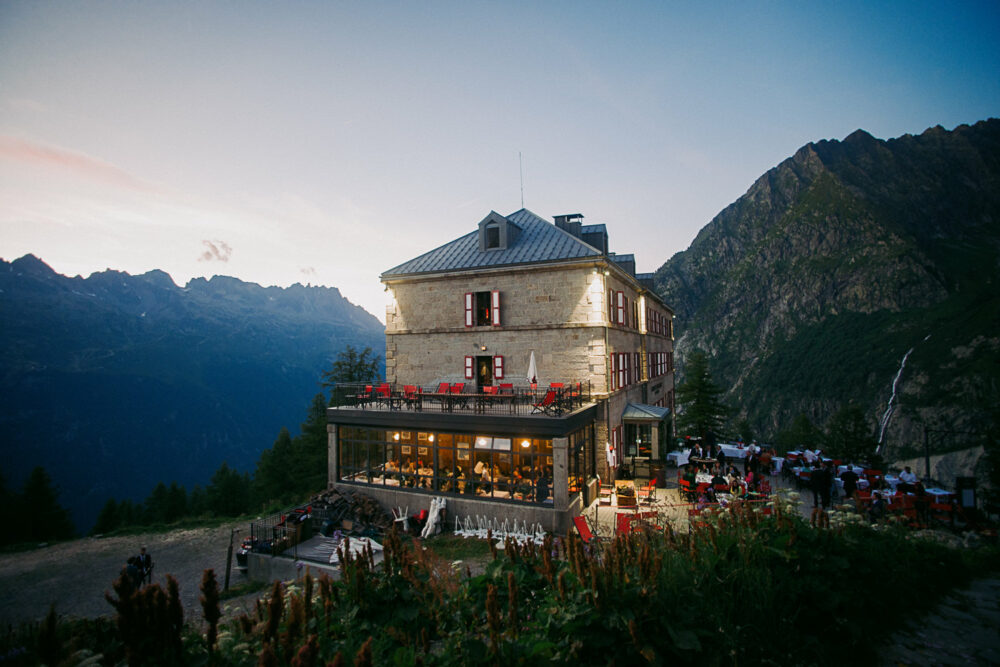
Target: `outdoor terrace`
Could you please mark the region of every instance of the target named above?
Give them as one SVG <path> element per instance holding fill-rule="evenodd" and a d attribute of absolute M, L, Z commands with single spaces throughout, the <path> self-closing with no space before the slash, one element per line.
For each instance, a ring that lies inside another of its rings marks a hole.
<path fill-rule="evenodd" d="M 353 383 L 338 383 L 333 391 L 331 407 L 380 412 L 412 411 L 471 415 L 560 417 L 592 402 L 590 381 L 584 382 L 554 382 L 546 387 L 535 385 L 517 385 L 506 383 L 477 388 L 467 383 L 442 382 L 430 387 L 415 385 L 380 383 L 367 384 Z"/>

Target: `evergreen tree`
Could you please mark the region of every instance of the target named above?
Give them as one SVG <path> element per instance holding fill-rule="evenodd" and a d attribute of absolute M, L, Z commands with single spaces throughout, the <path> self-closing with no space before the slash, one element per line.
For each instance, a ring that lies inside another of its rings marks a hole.
<path fill-rule="evenodd" d="M 681 433 L 693 434 L 706 438 L 713 434 L 718 434 L 729 412 L 728 408 L 720 400 L 722 390 L 715 385 L 709 372 L 707 356 L 701 351 L 694 351 L 686 363 L 684 383 L 678 387 L 676 395 L 676 404 L 684 409 L 678 413 L 678 426 Z"/>
<path fill-rule="evenodd" d="M 167 522 L 168 489 L 162 481 L 155 486 L 153 490 L 144 502 L 143 523 L 148 525 L 155 524 L 162 524 Z"/>
<path fill-rule="evenodd" d="M 281 504 L 294 495 L 293 471 L 295 452 L 291 436 L 287 429 L 283 427 L 272 447 L 262 452 L 254 476 L 254 496 L 260 504 L 268 505 L 276 502 Z"/>
<path fill-rule="evenodd" d="M 314 398 L 308 410 L 307 420 L 301 424 L 301 434 L 294 440 L 295 457 L 295 482 L 294 489 L 297 496 L 303 497 L 324 490 L 327 482 L 328 438 L 326 408 L 326 401 L 323 394 L 319 393 Z"/>
<path fill-rule="evenodd" d="M 109 533 L 121 527 L 122 523 L 122 519 L 117 501 L 113 498 L 109 498 L 101 510 L 91 531 L 92 535 L 104 534 Z"/>
<path fill-rule="evenodd" d="M 189 516 L 198 517 L 208 513 L 208 505 L 207 494 L 204 488 L 199 485 L 195 485 L 190 494 L 188 501 L 188 512 Z"/>
<path fill-rule="evenodd" d="M 379 378 L 382 359 L 380 355 L 376 355 L 370 346 L 360 352 L 351 345 L 347 345 L 345 349 L 339 353 L 330 370 L 322 372 L 321 386 L 325 389 L 332 389 L 340 382 L 349 383 L 376 382 Z"/>
<path fill-rule="evenodd" d="M 875 453 L 877 443 L 872 427 L 866 422 L 863 410 L 857 405 L 852 403 L 843 407 L 830 417 L 826 425 L 826 431 L 824 439 L 824 449 L 826 454 L 832 457 L 852 461 L 868 461 Z"/>
<path fill-rule="evenodd" d="M 749 443 L 756 439 L 754 432 L 749 422 L 746 418 L 743 418 L 737 423 L 736 428 L 737 432 L 742 442 Z"/>
<path fill-rule="evenodd" d="M 823 436 L 821 432 L 804 413 L 800 413 L 793 420 L 791 425 L 777 434 L 776 441 L 779 451 L 785 452 L 802 448 L 816 449 L 822 441 Z"/>
<path fill-rule="evenodd" d="M 248 512 L 250 508 L 250 480 L 249 475 L 245 473 L 241 474 L 237 471 L 228 467 L 227 463 L 223 462 L 218 470 L 213 475 L 207 491 L 208 504 L 210 511 L 217 515 L 228 516 L 236 516 Z"/>
<path fill-rule="evenodd" d="M 25 538 L 32 541 L 46 541 L 72 538 L 75 533 L 69 512 L 58 503 L 58 494 L 44 468 L 40 466 L 33 469 L 26 482 L 22 494 L 23 506 L 30 515 L 21 522 L 25 529 Z"/>
<path fill-rule="evenodd" d="M 188 516 L 188 502 L 186 489 L 175 482 L 172 482 L 167 492 L 166 505 L 166 522 L 171 523 Z"/>

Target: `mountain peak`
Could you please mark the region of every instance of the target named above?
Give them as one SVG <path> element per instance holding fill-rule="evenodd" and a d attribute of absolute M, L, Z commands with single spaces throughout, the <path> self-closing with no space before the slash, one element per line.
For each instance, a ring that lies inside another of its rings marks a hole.
<path fill-rule="evenodd" d="M 844 139 L 844 143 L 853 144 L 867 144 L 878 141 L 869 133 L 862 129 L 857 129 Z"/>
<path fill-rule="evenodd" d="M 11 262 L 11 268 L 20 273 L 42 277 L 54 275 L 55 271 L 47 264 L 35 255 L 29 253 Z"/>

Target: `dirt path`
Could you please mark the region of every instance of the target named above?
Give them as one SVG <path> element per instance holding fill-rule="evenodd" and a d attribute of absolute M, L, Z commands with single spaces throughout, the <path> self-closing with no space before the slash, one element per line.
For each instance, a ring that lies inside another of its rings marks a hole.
<path fill-rule="evenodd" d="M 112 591 L 112 584 L 128 556 L 136 554 L 141 546 L 145 546 L 155 561 L 153 583 L 165 584 L 165 575 L 170 573 L 177 579 L 186 618 L 200 617 L 199 590 L 203 570 L 213 568 L 221 588 L 225 576 L 226 556 L 231 527 L 246 532 L 248 525 L 241 523 L 212 528 L 199 528 L 154 535 L 102 538 L 87 538 L 21 553 L 0 555 L 0 622 L 4 625 L 44 617 L 53 602 L 59 615 L 90 617 L 111 614 L 113 610 L 103 597 L 104 591 Z M 235 561 L 230 586 L 244 582 L 244 576 L 235 570 Z M 231 606 L 239 606 L 250 602 L 232 600 L 225 603 Z"/>

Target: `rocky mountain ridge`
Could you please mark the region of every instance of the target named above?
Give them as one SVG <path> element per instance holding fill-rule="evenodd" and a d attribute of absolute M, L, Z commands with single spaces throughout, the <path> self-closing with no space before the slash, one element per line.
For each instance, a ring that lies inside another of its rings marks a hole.
<path fill-rule="evenodd" d="M 107 497 L 143 499 L 157 481 L 204 484 L 223 461 L 240 470 L 252 470 L 261 450 L 271 446 L 283 425 L 294 432 L 319 388 L 320 375 L 347 344 L 382 351 L 385 329 L 375 317 L 344 299 L 336 288 L 298 286 L 267 288 L 228 277 L 196 278 L 181 288 L 162 270 L 135 276 L 110 270 L 74 278 L 59 275 L 38 258 L 28 255 L 9 263 L 0 259 L 0 369 L 0 390 L 6 398 L 0 417 L 0 469 L 8 486 L 17 487 L 34 465 L 44 465 L 62 491 L 62 503 L 72 509 L 77 525 L 86 529 Z"/>
<path fill-rule="evenodd" d="M 820 425 L 840 406 L 852 401 L 862 406 L 875 428 L 887 409 L 894 377 L 906 352 L 913 350 L 901 379 L 885 439 L 897 451 L 921 444 L 923 427 L 984 433 L 996 419 L 992 414 L 1000 400 L 1000 321 L 997 282 L 1000 266 L 1000 120 L 993 119 L 948 131 L 936 126 L 919 135 L 882 141 L 859 129 L 841 141 L 811 142 L 757 180 L 745 195 L 718 214 L 699 234 L 688 249 L 674 256 L 655 273 L 657 290 L 678 312 L 678 357 L 697 347 L 710 354 L 713 374 L 727 392 L 726 397 L 764 438 L 770 436 L 801 412 Z M 936 446 L 959 447 L 970 443 L 945 436 Z"/>

